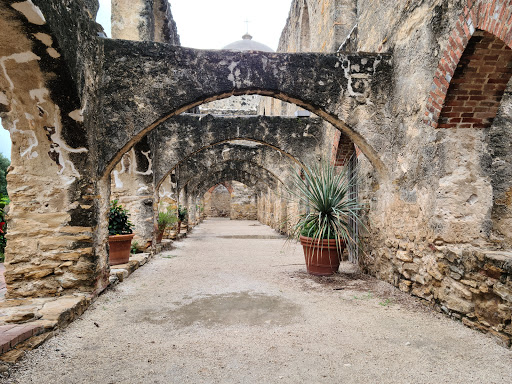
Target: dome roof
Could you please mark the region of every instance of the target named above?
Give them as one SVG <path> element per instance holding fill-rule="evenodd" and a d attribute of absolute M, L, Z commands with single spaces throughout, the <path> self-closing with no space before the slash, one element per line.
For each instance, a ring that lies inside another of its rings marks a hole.
<path fill-rule="evenodd" d="M 240 51 L 248 51 L 253 50 L 255 51 L 274 52 L 271 48 L 261 43 L 252 40 L 252 36 L 247 33 L 242 37 L 242 40 L 237 41 L 227 45 L 221 49 Z"/>

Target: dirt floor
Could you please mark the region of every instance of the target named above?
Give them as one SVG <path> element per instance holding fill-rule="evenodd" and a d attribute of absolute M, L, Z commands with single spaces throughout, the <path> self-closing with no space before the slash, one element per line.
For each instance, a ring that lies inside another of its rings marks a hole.
<path fill-rule="evenodd" d="M 227 219 L 210 219 L 194 229 L 190 236 L 177 244 L 178 249 L 158 255 L 119 286 L 100 297 L 80 319 L 21 361 L 5 382 L 16 383 L 351 383 L 512 383 L 512 351 L 499 346 L 494 340 L 431 310 L 415 299 L 398 291 L 388 284 L 354 273 L 352 265 L 344 265 L 345 272 L 332 278 L 316 278 L 306 275 L 301 247 L 286 241 L 268 227 L 252 221 L 231 221 Z"/>

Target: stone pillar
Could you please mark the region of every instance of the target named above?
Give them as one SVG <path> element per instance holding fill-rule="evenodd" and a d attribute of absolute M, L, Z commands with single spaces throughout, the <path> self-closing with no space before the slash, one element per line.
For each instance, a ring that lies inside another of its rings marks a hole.
<path fill-rule="evenodd" d="M 172 17 L 170 5 L 167 0 L 112 0 L 112 14 L 111 18 L 112 32 L 112 37 L 118 39 L 141 41 L 153 41 L 169 43 L 175 45 L 180 45 L 179 34 L 178 36 L 176 25 Z"/>
<path fill-rule="evenodd" d="M 111 27 L 112 25 L 112 38 L 120 39 L 141 41 L 146 40 L 152 40 L 153 36 L 153 23 L 152 0 L 112 0 Z"/>
<path fill-rule="evenodd" d="M 89 163 L 90 150 L 79 98 L 69 76 L 69 67 L 51 55 L 41 58 L 41 52 L 57 52 L 51 37 L 28 29 L 20 24 L 24 16 L 5 4 L 0 25 L 0 35 L 10 37 L 3 40 L 0 49 L 0 60 L 2 67 L 0 74 L 0 115 L 3 127 L 10 131 L 12 141 L 11 164 L 7 177 L 7 188 L 10 200 L 7 218 L 7 246 L 5 252 L 5 278 L 7 286 L 6 298 L 49 296 L 81 291 L 93 291 L 97 288 L 98 266 L 94 256 L 93 234 L 96 223 L 94 210 L 95 188 Z"/>
<path fill-rule="evenodd" d="M 154 196 L 152 162 L 151 153 L 146 137 L 139 142 L 127 153 L 123 157 L 112 172 L 111 179 L 112 190 L 111 199 L 116 200 L 130 213 L 130 220 L 134 225 L 135 240 L 141 247 L 146 245 L 153 238 L 154 226 L 154 217 L 153 208 Z"/>

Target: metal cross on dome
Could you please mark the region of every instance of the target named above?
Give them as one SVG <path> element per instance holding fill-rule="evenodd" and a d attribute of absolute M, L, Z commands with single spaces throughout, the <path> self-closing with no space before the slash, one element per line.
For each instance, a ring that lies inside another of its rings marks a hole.
<path fill-rule="evenodd" d="M 246 24 L 246 34 L 248 34 L 248 29 L 250 21 L 247 19 L 244 21 Z"/>

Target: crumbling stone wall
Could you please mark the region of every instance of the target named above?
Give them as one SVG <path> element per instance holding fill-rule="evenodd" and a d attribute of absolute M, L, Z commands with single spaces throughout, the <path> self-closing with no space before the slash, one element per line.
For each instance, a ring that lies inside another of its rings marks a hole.
<path fill-rule="evenodd" d="M 79 80 L 85 77 L 84 63 L 89 64 L 90 35 L 100 30 L 96 25 L 87 21 L 82 12 L 87 11 L 94 15 L 97 9 L 96 4 L 71 5 L 66 11 L 75 18 L 76 29 L 67 33 L 65 42 L 59 38 L 64 35 L 65 23 L 56 28 L 55 20 L 65 7 L 61 4 L 55 5 L 51 12 L 45 12 L 50 5 L 28 2 L 2 1 L 0 8 L 0 32 L 3 37 L 0 48 L 0 110 L 3 124 L 10 132 L 13 145 L 10 171 L 8 175 L 8 190 L 11 201 L 8 218 L 9 228 L 5 267 L 8 297 L 57 295 L 67 290 L 92 291 L 104 285 L 95 273 L 103 262 L 96 259 L 94 247 L 95 215 L 94 182 L 89 172 L 90 150 L 83 113 L 87 96 L 80 93 L 87 91 Z M 82 32 L 87 35 L 78 47 L 77 36 Z M 69 54 L 69 49 L 74 49 L 73 58 Z"/>

